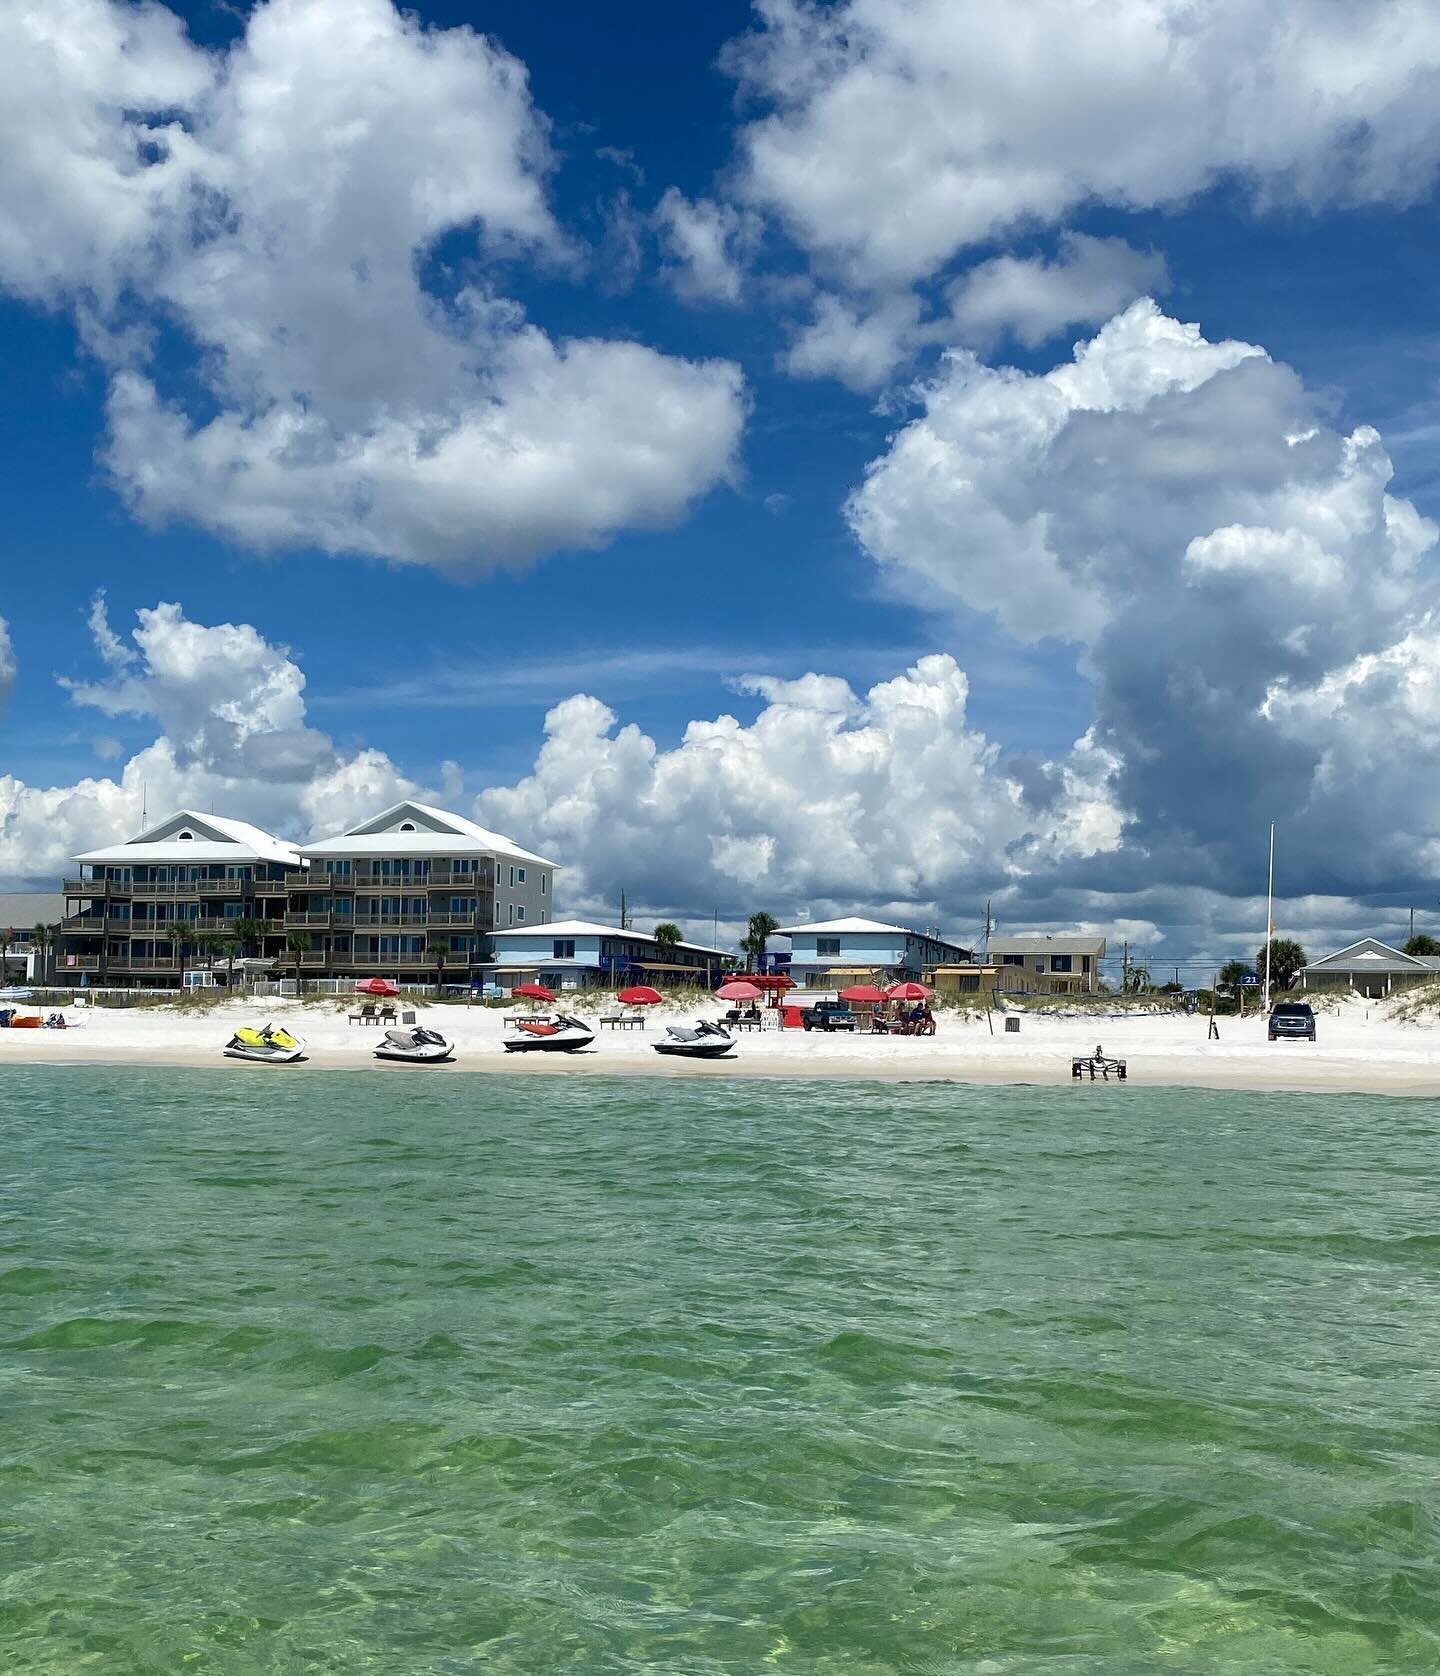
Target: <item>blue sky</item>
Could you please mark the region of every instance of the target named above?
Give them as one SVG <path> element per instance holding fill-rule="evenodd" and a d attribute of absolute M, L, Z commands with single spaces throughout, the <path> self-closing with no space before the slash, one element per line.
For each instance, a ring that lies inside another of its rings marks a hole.
<path fill-rule="evenodd" d="M 0 185 L 0 424 L 7 465 L 0 612 L 16 666 L 0 734 L 0 877 L 43 880 L 68 844 L 133 819 L 134 788 L 225 798 L 230 813 L 304 829 L 375 787 L 440 792 L 566 862 L 576 906 L 593 911 L 619 886 L 657 913 L 893 912 L 969 929 L 988 895 L 1012 925 L 1098 924 L 1152 947 L 1158 960 L 1220 956 L 1250 946 L 1269 787 L 1285 855 L 1289 923 L 1313 942 L 1386 926 L 1410 899 L 1425 899 L 1438 812 L 1414 790 L 1429 718 L 1434 551 L 1375 535 L 1383 490 L 1337 531 L 1343 438 L 1374 426 L 1399 498 L 1436 517 L 1435 167 L 1440 40 L 1424 7 L 1397 4 L 1390 35 L 1335 7 L 1305 55 L 1288 49 L 1301 6 L 1232 0 L 1186 46 L 1187 80 L 1151 106 L 1143 38 L 1070 70 L 1006 48 L 1005 9 L 896 0 L 675 9 L 423 3 L 406 23 L 381 0 L 157 7 L 76 0 L 72 25 L 93 73 L 79 89 L 50 38 L 11 42 L 11 71 L 37 99 L 21 106 L 29 157 Z M 465 340 L 517 413 L 530 389 L 515 356 L 528 329 L 600 346 L 590 384 L 529 435 L 538 487 L 520 506 L 494 456 L 456 454 L 453 476 L 426 489 L 330 470 L 255 512 L 257 453 L 211 477 L 201 433 L 233 416 L 249 448 L 282 408 L 322 427 L 319 452 L 375 437 L 406 401 L 443 432 L 466 400 L 458 362 L 427 385 L 426 358 Z M 1037 459 L 1014 439 L 1037 419 L 1046 376 L 1146 291 L 1205 341 L 1264 349 L 1214 366 L 1142 322 L 1114 364 L 1139 357 L 1163 393 L 1094 407 L 1087 395 Z M 136 613 L 173 601 L 202 630 L 248 624 L 244 648 L 197 641 L 204 679 L 135 648 Z M 922 741 L 867 690 L 944 653 L 969 681 L 933 672 L 903 699 L 950 706 Z M 290 801 L 230 757 L 234 718 L 182 741 L 191 709 L 245 712 L 240 733 L 272 739 Z M 362 264 L 394 258 L 392 282 L 448 313 L 442 329 L 341 293 Z M 687 265 L 666 203 L 729 228 L 721 296 Z M 591 718 L 570 711 L 538 763 L 548 711 L 590 694 L 651 743 L 600 749 Z M 266 240 L 306 241 L 305 196 L 350 170 L 328 243 L 322 213 L 314 252 L 274 261 Z M 1300 411 L 1321 434 L 1303 466 L 1247 467 Z M 850 359 L 869 312 L 910 320 L 863 380 Z M 1014 83 L 977 141 L 948 115 L 976 97 L 970 76 Z M 291 117 L 248 129 L 243 89 L 300 88 Z M 1194 466 L 1131 478 L 1117 449 L 1180 446 Z M 851 698 L 788 687 L 737 690 L 737 677 L 840 677 Z M 460 206 L 416 233 L 409 183 L 422 179 Z M 1039 569 L 1021 556 L 1026 506 L 1060 532 Z M 829 298 L 841 322 L 807 370 L 797 346 Z M 730 713 L 744 736 L 686 751 L 686 728 Z M 95 205 L 141 199 L 166 168 L 142 231 Z M 1100 302 L 1078 294 L 1091 256 L 1121 272 Z M 390 137 L 376 149 L 331 147 L 343 119 Z M 86 623 L 98 590 L 129 663 Z M 462 530 L 435 534 L 429 504 L 453 495 Z M 990 397 L 961 388 L 954 355 L 974 355 Z M 1106 133 L 1107 113 L 1132 111 L 1134 150 Z M 558 814 L 564 776 L 584 768 L 580 807 Z M 615 477 L 603 516 L 574 487 Z M 462 316 L 467 286 L 507 313 Z M 863 734 L 879 768 L 838 762 Z M 1036 327 L 1033 282 L 1062 302 Z M 107 57 L 105 30 L 144 33 Z M 1354 810 L 1389 822 L 1377 845 Z"/>

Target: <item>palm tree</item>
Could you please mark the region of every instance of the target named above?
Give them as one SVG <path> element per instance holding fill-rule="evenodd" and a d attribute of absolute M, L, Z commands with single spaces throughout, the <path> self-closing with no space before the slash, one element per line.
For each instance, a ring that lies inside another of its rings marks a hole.
<path fill-rule="evenodd" d="M 312 938 L 308 932 L 301 930 L 293 930 L 286 935 L 286 946 L 294 955 L 296 982 L 296 996 L 300 996 L 302 983 L 301 958 L 312 947 Z"/>
<path fill-rule="evenodd" d="M 1301 945 L 1292 939 L 1272 938 L 1268 944 L 1269 956 L 1269 970 L 1271 987 L 1284 990 L 1291 988 L 1302 969 L 1308 964 L 1308 959 Z M 1266 968 L 1266 946 L 1262 946 L 1258 954 L 1255 969 L 1263 978 Z"/>
<path fill-rule="evenodd" d="M 252 944 L 258 945 L 265 923 L 251 917 L 236 918 L 233 925 L 234 934 L 240 941 L 242 948 L 247 948 Z"/>
<path fill-rule="evenodd" d="M 187 943 L 193 943 L 195 939 L 193 928 L 189 922 L 177 919 L 164 926 L 165 933 L 173 943 L 178 963 L 183 967 L 184 949 Z"/>
<path fill-rule="evenodd" d="M 1217 987 L 1232 992 L 1242 987 L 1244 977 L 1251 969 L 1246 961 L 1240 960 L 1230 960 L 1217 973 Z"/>
<path fill-rule="evenodd" d="M 39 924 L 33 928 L 31 940 L 36 952 L 36 964 L 35 979 L 42 984 L 47 978 L 47 965 L 46 954 L 52 944 L 51 932 L 45 924 Z"/>
<path fill-rule="evenodd" d="M 750 958 L 750 970 L 762 970 L 769 936 L 778 930 L 778 921 L 766 911 L 759 911 L 750 915 L 747 936 L 741 940 L 741 946 Z"/>
<path fill-rule="evenodd" d="M 437 997 L 443 994 L 444 971 L 450 949 L 447 939 L 437 935 L 430 938 L 426 948 L 436 962 L 437 972 Z"/>
<path fill-rule="evenodd" d="M 654 941 L 660 950 L 667 953 L 682 941 L 682 932 L 679 926 L 671 922 L 662 922 L 655 926 L 652 935 Z"/>
<path fill-rule="evenodd" d="M 229 930 L 214 935 L 214 945 L 217 952 L 223 953 L 226 959 L 227 979 L 227 990 L 233 991 L 233 967 L 239 940 L 238 930 Z"/>
<path fill-rule="evenodd" d="M 1152 979 L 1149 968 L 1142 964 L 1134 964 L 1129 967 L 1129 985 L 1132 991 L 1137 992 L 1151 988 Z"/>
<path fill-rule="evenodd" d="M 1403 946 L 1402 952 L 1410 956 L 1423 957 L 1433 957 L 1440 956 L 1440 940 L 1423 933 L 1417 933 L 1409 938 Z"/>
<path fill-rule="evenodd" d="M 4 987 L 8 982 L 8 959 L 9 951 L 15 936 L 11 928 L 0 929 L 0 987 Z"/>

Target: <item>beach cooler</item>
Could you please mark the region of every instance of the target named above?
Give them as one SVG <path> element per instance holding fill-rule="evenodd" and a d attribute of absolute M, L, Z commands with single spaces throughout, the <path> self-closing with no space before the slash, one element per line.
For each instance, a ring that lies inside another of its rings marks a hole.
<path fill-rule="evenodd" d="M 802 1007 L 783 1004 L 780 1008 L 780 1024 L 782 1029 L 803 1029 Z"/>

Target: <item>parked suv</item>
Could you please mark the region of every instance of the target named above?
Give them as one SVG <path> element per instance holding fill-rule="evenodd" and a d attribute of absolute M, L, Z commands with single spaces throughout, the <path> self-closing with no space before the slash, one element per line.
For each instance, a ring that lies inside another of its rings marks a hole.
<path fill-rule="evenodd" d="M 1274 1041 L 1280 1038 L 1303 1038 L 1314 1042 L 1316 1038 L 1316 1027 L 1314 1014 L 1310 1005 L 1302 1002 L 1285 1001 L 1274 1004 L 1269 1015 L 1268 1028 L 1268 1040 Z"/>
<path fill-rule="evenodd" d="M 819 1029 L 825 1031 L 843 1030 L 853 1032 L 857 1029 L 858 1021 L 848 1003 L 839 1001 L 821 1001 L 801 1011 L 801 1021 L 805 1030 Z"/>

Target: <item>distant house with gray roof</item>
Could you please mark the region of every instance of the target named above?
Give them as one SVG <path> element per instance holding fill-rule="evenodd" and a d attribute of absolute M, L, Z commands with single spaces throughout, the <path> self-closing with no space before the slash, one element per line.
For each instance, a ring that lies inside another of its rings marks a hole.
<path fill-rule="evenodd" d="M 1410 955 L 1372 937 L 1367 937 L 1307 965 L 1301 972 L 1301 988 L 1318 991 L 1345 989 L 1373 999 L 1386 996 L 1398 988 L 1440 978 L 1440 958 Z"/>
<path fill-rule="evenodd" d="M 1036 933 L 991 937 L 987 950 L 987 960 L 1004 968 L 997 988 L 1047 993 L 1094 993 L 1100 988 L 1100 963 L 1106 952 L 1105 938 L 1087 934 L 1056 934 Z"/>

